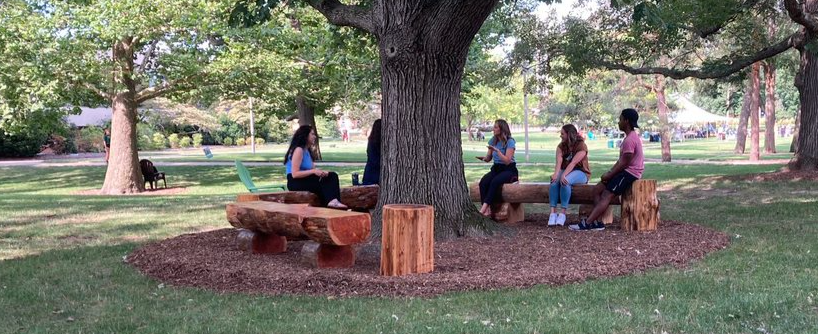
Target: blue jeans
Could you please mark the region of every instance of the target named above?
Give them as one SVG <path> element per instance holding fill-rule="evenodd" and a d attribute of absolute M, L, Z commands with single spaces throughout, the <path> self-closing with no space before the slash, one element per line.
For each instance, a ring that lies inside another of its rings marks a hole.
<path fill-rule="evenodd" d="M 571 197 L 572 185 L 577 184 L 585 184 L 588 182 L 588 178 L 586 174 L 579 170 L 572 170 L 566 177 L 569 185 L 563 185 L 560 181 L 565 170 L 562 170 L 555 181 L 551 183 L 550 188 L 549 195 L 550 207 L 555 208 L 559 200 L 563 209 L 567 208 Z"/>

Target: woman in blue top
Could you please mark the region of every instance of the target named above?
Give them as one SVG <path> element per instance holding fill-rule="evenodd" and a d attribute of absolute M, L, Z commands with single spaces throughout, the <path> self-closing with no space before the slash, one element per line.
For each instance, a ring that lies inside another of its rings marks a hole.
<path fill-rule="evenodd" d="M 489 173 L 482 177 L 479 185 L 482 205 L 480 212 L 485 216 L 492 216 L 490 204 L 494 202 L 503 184 L 512 182 L 517 179 L 518 173 L 514 157 L 516 141 L 511 137 L 511 135 L 508 123 L 504 119 L 499 119 L 494 122 L 493 131 L 494 136 L 488 142 L 488 151 L 485 157 L 475 157 L 484 162 L 494 162 Z"/>
<path fill-rule="evenodd" d="M 362 183 L 364 185 L 375 185 L 379 184 L 381 152 L 381 119 L 379 119 L 374 122 L 368 138 L 367 153 L 367 161 L 365 167 Z"/>
<path fill-rule="evenodd" d="M 340 189 L 338 175 L 334 172 L 328 172 L 315 168 L 311 157 L 310 150 L 315 143 L 317 137 L 311 126 L 307 125 L 303 125 L 296 130 L 288 150 L 285 156 L 285 161 L 287 177 L 287 186 L 289 190 L 296 191 L 308 191 L 316 194 L 324 205 L 331 208 L 345 209 L 348 207 L 339 201 L 340 195 Z"/>

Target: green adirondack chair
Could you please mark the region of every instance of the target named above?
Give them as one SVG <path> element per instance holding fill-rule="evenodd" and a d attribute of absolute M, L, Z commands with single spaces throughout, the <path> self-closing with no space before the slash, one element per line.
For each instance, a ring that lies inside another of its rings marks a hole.
<path fill-rule="evenodd" d="M 249 171 L 243 164 L 240 160 L 236 160 L 235 163 L 239 177 L 245 186 L 251 193 L 276 191 L 280 190 L 282 191 L 286 190 L 286 185 L 274 185 L 262 187 L 256 187 L 253 182 Z"/>

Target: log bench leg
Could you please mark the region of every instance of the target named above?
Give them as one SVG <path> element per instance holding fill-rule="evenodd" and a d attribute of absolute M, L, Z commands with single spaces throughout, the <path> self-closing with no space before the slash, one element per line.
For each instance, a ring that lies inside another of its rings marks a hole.
<path fill-rule="evenodd" d="M 656 191 L 656 180 L 638 180 L 633 183 L 631 188 L 622 195 L 622 211 L 621 215 L 622 229 L 628 231 L 647 231 L 656 230 L 658 226 L 660 218 L 659 212 L 660 204 Z"/>
<path fill-rule="evenodd" d="M 504 202 L 491 205 L 491 209 L 493 213 L 493 217 L 496 221 L 508 224 L 511 224 L 523 221 L 525 219 L 524 214 L 524 208 L 522 203 L 509 203 Z"/>
<path fill-rule="evenodd" d="M 354 247 L 350 245 L 340 246 L 325 244 L 319 244 L 315 242 L 306 242 L 302 247 L 300 254 L 302 261 L 315 268 L 348 268 L 353 266 L 356 258 L 356 253 Z"/>
<path fill-rule="evenodd" d="M 239 250 L 252 252 L 258 254 L 274 254 L 286 252 L 287 242 L 286 237 L 273 234 L 258 233 L 245 229 L 240 229 L 238 236 L 237 234 L 236 242 Z"/>

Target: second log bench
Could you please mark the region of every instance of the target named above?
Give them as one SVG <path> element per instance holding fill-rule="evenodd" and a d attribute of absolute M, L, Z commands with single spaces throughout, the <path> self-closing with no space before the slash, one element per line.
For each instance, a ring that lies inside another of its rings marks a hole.
<path fill-rule="evenodd" d="M 371 229 L 371 219 L 368 213 L 353 212 L 319 207 L 313 207 L 303 204 L 289 204 L 259 201 L 248 201 L 228 204 L 226 209 L 228 222 L 233 226 L 242 229 L 236 239 L 240 249 L 251 250 L 255 253 L 280 253 L 286 251 L 287 240 L 299 240 L 310 239 L 320 244 L 315 251 L 313 261 L 318 268 L 343 267 L 351 267 L 355 260 L 355 251 L 352 246 L 368 239 Z"/>
<path fill-rule="evenodd" d="M 656 192 L 656 180 L 636 180 L 630 189 L 621 196 L 615 196 L 612 200 L 608 209 L 600 220 L 606 224 L 613 223 L 612 205 L 621 205 L 621 214 L 620 219 L 623 230 L 655 230 L 659 221 L 659 208 L 660 204 Z M 516 183 L 504 184 L 501 190 L 501 200 L 492 205 L 492 210 L 495 214 L 495 219 L 507 223 L 514 223 L 524 220 L 524 212 L 523 203 L 549 203 L 550 183 L 540 182 L 536 183 Z M 588 215 L 593 207 L 594 201 L 593 185 L 586 184 L 572 186 L 572 192 L 570 204 L 581 204 L 580 215 Z M 473 202 L 480 202 L 479 183 L 475 183 L 470 186 L 470 196 Z"/>

